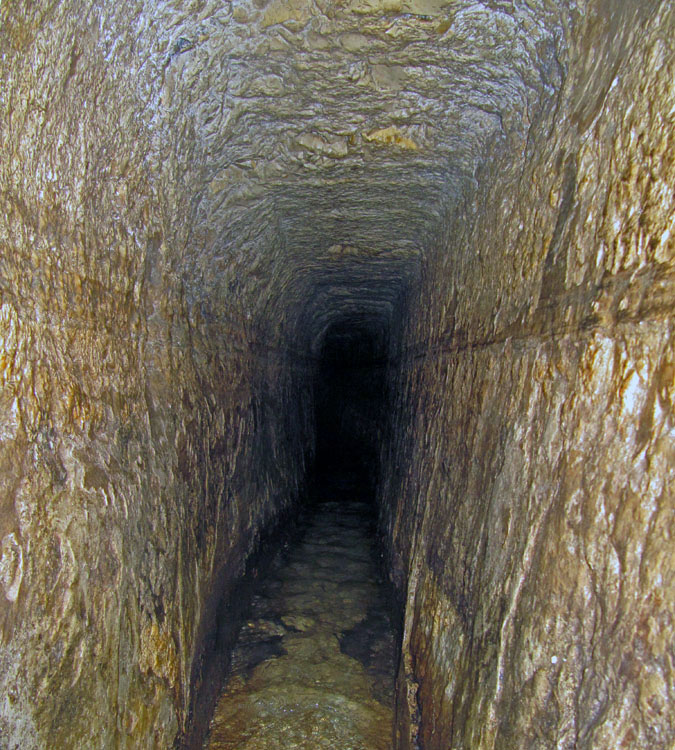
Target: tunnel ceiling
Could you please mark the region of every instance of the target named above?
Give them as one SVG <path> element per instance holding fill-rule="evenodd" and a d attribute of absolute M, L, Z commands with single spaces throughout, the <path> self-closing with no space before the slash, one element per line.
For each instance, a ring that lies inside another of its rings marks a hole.
<path fill-rule="evenodd" d="M 169 225 L 188 219 L 188 227 L 176 226 L 175 237 L 165 239 L 173 269 L 184 279 L 189 299 L 211 309 L 236 310 L 238 298 L 251 321 L 266 318 L 274 340 L 281 325 L 314 351 L 324 330 L 350 307 L 372 320 L 390 317 L 393 304 L 427 252 L 438 244 L 438 225 L 476 180 L 476 172 L 495 142 L 518 154 L 526 150 L 528 128 L 560 88 L 565 71 L 566 43 L 577 6 L 543 1 L 475 2 L 468 0 L 355 0 L 343 3 L 285 0 L 229 2 L 222 0 L 152 0 L 120 5 L 73 1 L 31 7 L 39 37 L 22 63 L 36 70 L 56 65 L 59 90 L 47 76 L 40 88 L 16 92 L 26 100 L 26 153 L 14 157 L 32 168 L 29 132 L 41 132 L 62 99 L 60 132 L 75 140 L 84 132 L 92 144 L 88 153 L 64 152 L 64 141 L 54 141 L 53 172 L 36 163 L 33 172 L 45 191 L 70 182 L 69 203 L 75 206 L 89 176 L 117 184 L 112 201 L 130 201 L 127 170 L 142 163 Z M 25 28 L 4 8 L 10 44 L 2 55 L 21 54 Z M 326 272 L 339 266 L 345 271 L 343 290 L 326 291 Z M 363 274 L 358 259 L 377 260 L 368 270 L 372 284 L 348 279 Z M 140 130 L 138 139 L 128 140 L 130 122 Z"/>
<path fill-rule="evenodd" d="M 354 247 L 335 246 L 330 249 L 321 265 L 316 262 L 295 274 L 295 278 L 288 281 L 286 300 L 297 313 L 294 340 L 298 348 L 315 358 L 319 357 L 326 335 L 335 326 L 356 328 L 368 332 L 378 342 L 383 356 L 396 341 L 394 328 L 401 317 L 406 300 L 406 291 L 417 275 L 417 263 L 403 255 L 397 258 L 387 251 L 370 258 Z M 299 277 L 304 275 L 304 283 Z"/>
<path fill-rule="evenodd" d="M 489 143 L 501 138 L 510 148 L 524 148 L 529 122 L 561 83 L 564 19 L 560 7 L 548 2 L 472 2 L 468 0 L 357 0 L 341 3 L 292 1 L 145 3 L 135 16 L 135 50 L 142 62 L 137 80 L 138 93 L 145 101 L 145 116 L 160 142 L 171 142 L 189 164 L 188 185 L 194 218 L 193 253 L 184 258 L 191 283 L 209 296 L 222 294 L 223 280 L 237 271 L 237 257 L 249 274 L 259 261 L 266 268 L 270 251 L 283 257 L 294 284 L 299 270 L 323 284 L 325 262 L 335 255 L 335 245 L 348 245 L 364 253 L 413 258 L 431 245 L 437 220 L 472 179 Z"/>

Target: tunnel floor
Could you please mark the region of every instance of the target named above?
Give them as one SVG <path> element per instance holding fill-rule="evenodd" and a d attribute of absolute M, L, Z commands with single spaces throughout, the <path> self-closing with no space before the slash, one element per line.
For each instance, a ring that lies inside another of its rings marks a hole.
<path fill-rule="evenodd" d="M 346 750 L 389 750 L 392 745 L 393 662 L 394 639 L 386 594 L 378 575 L 372 504 L 355 499 L 348 482 L 334 492 L 325 492 L 320 500 L 304 513 L 297 543 L 279 551 L 264 580 L 256 586 L 248 616 L 242 626 L 233 655 L 231 673 L 219 699 L 204 747 L 210 750 L 267 750 L 287 748 Z"/>

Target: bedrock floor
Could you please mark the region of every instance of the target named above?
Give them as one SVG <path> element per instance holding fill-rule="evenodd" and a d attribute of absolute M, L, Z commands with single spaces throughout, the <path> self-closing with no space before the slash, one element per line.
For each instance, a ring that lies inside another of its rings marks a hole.
<path fill-rule="evenodd" d="M 387 750 L 391 749 L 394 639 L 385 593 L 377 572 L 372 505 L 359 499 L 346 487 L 341 498 L 327 493 L 303 516 L 300 539 L 293 547 L 280 550 L 268 574 L 254 593 L 251 609 L 241 629 L 233 657 L 231 674 L 219 699 L 205 746 L 209 750 L 270 750 L 280 748 L 363 750 Z"/>

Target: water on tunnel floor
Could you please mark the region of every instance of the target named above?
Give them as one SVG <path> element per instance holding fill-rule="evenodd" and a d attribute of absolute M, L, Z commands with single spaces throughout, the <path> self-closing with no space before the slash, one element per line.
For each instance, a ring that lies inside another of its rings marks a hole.
<path fill-rule="evenodd" d="M 300 542 L 278 554 L 265 580 L 258 585 L 235 648 L 230 676 L 218 701 L 205 746 L 209 750 L 274 750 L 278 749 L 383 750 L 391 749 L 394 639 L 385 593 L 378 575 L 374 545 L 372 506 L 347 493 L 347 499 L 323 499 L 303 516 Z"/>

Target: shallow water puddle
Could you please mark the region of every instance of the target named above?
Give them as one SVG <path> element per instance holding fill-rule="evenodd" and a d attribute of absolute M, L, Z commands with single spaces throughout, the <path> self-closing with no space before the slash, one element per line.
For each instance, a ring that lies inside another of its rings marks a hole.
<path fill-rule="evenodd" d="M 209 750 L 285 750 L 289 748 L 345 750 L 387 750 L 391 749 L 394 640 L 388 615 L 386 600 L 377 576 L 369 506 L 359 502 L 323 502 L 305 522 L 306 528 L 299 545 L 278 558 L 254 595 L 249 617 L 242 627 L 235 650 L 231 675 L 217 704 L 205 748 Z"/>

